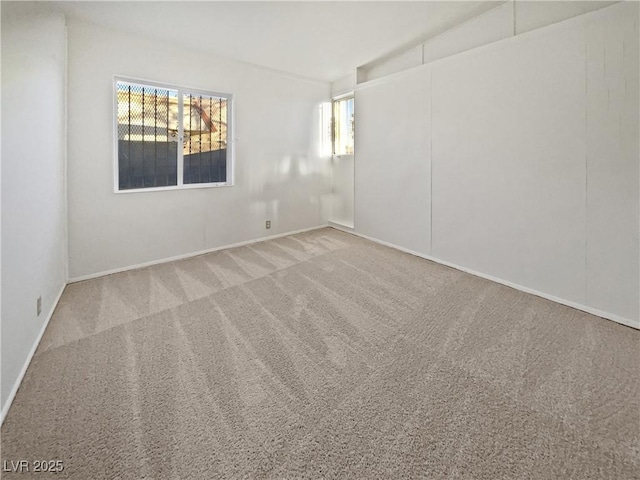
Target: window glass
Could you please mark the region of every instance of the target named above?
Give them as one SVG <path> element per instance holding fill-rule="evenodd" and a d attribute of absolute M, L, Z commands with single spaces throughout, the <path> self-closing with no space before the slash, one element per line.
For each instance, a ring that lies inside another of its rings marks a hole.
<path fill-rule="evenodd" d="M 117 122 L 117 177 L 116 182 L 118 191 L 168 187 L 178 187 L 197 184 L 210 185 L 230 184 L 228 170 L 230 156 L 228 143 L 231 95 L 196 92 L 178 87 L 145 85 L 134 81 L 118 80 L 116 84 Z"/>
<path fill-rule="evenodd" d="M 177 185 L 178 106 L 178 91 L 123 82 L 117 82 L 117 90 L 118 180 L 119 190 L 168 186 Z"/>
<path fill-rule="evenodd" d="M 226 98 L 204 95 L 184 94 L 184 145 L 183 149 L 184 163 L 184 183 L 213 183 L 226 182 L 227 148 L 227 111 L 228 103 Z"/>
<path fill-rule="evenodd" d="M 334 124 L 333 132 L 334 144 L 334 155 L 345 155 L 354 153 L 354 97 L 348 97 L 334 101 L 334 110 L 333 114 Z"/>

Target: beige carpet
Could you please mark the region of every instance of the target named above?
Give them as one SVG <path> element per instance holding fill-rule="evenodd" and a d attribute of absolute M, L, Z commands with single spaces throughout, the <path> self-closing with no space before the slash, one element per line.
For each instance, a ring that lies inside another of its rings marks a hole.
<path fill-rule="evenodd" d="M 632 329 L 330 229 L 325 229 L 70 285 L 63 296 L 2 428 L 2 460 L 63 460 L 65 469 L 61 474 L 5 474 L 2 478 L 138 479 L 297 478 L 631 479 L 640 477 L 640 332 Z"/>

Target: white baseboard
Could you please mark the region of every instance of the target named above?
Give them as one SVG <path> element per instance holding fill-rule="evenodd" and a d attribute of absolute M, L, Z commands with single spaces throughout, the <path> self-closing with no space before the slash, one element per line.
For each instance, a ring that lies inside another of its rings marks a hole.
<path fill-rule="evenodd" d="M 3 423 L 24 377 L 45 331 L 48 325 L 59 302 L 66 285 L 67 284 L 63 284 L 49 312 L 27 357 L 24 364 L 4 405 L 1 411 L 0 425 Z"/>
<path fill-rule="evenodd" d="M 337 229 L 347 231 L 352 234 L 354 228 L 356 228 L 352 225 L 348 225 L 348 224 L 330 220 L 328 226 L 333 227 Z"/>
<path fill-rule="evenodd" d="M 311 231 L 328 227 L 327 223 L 316 226 L 297 230 L 249 240 L 208 249 L 179 255 L 128 266 L 75 277 L 69 279 L 67 283 L 74 283 L 113 274 L 137 269 L 187 258 L 193 257 L 226 249 L 239 247 L 287 236 Z"/>
<path fill-rule="evenodd" d="M 330 227 L 374 242 L 433 262 L 501 284 L 529 294 L 537 296 L 581 311 L 636 329 L 640 329 L 640 321 L 634 321 L 612 313 L 601 311 L 591 307 L 567 300 L 524 286 L 486 274 L 428 255 L 418 252 L 378 239 L 356 232 L 351 229 L 342 227 L 334 223 L 330 223 Z"/>
<path fill-rule="evenodd" d="M 58 304 L 66 285 L 72 283 L 130 270 L 196 256 L 225 249 L 243 246 L 296 234 L 315 230 L 328 227 L 324 224 L 316 226 L 259 238 L 222 246 L 197 252 L 190 253 L 177 256 L 139 264 L 69 279 L 61 288 L 44 323 L 43 324 L 11 391 L 1 411 L 0 426 L 4 421 L 38 346 Z"/>
<path fill-rule="evenodd" d="M 415 256 L 471 274 L 518 290 L 527 293 L 610 320 L 635 329 L 640 329 L 640 323 L 608 312 L 604 312 L 584 305 L 557 297 L 480 272 L 443 260 L 356 232 L 350 228 L 341 226 L 332 222 L 328 225 L 322 225 L 231 244 L 201 251 L 159 260 L 69 279 L 68 283 L 72 283 L 111 274 L 196 256 L 225 249 L 248 245 L 286 236 L 320 229 L 328 226 L 336 229 Z M 66 286 L 66 283 L 60 290 L 46 318 L 19 374 L 1 412 L 0 424 L 3 423 L 45 331 L 51 319 Z"/>

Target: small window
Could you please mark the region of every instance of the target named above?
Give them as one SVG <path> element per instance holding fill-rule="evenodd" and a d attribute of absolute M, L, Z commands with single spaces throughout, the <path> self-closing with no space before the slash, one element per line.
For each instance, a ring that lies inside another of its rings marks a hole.
<path fill-rule="evenodd" d="M 116 130 L 117 134 L 116 157 L 116 191 L 127 191 L 149 189 L 230 185 L 230 149 L 228 143 L 230 131 L 231 95 L 196 91 L 165 85 L 149 84 L 117 79 L 115 85 L 116 95 Z"/>
<path fill-rule="evenodd" d="M 350 96 L 334 100 L 333 103 L 333 151 L 334 155 L 349 155 L 354 154 L 354 97 Z"/>

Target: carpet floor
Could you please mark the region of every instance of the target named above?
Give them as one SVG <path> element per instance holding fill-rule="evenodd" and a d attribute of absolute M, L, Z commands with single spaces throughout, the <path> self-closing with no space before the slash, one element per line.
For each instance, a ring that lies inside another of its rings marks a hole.
<path fill-rule="evenodd" d="M 19 460 L 30 461 L 30 473 L 3 473 L 3 478 L 144 479 L 280 478 L 577 479 L 640 479 L 640 332 L 597 317 L 328 228 L 73 284 L 67 286 L 2 427 L 3 471 Z M 35 460 L 61 460 L 65 470 L 54 475 L 33 472 Z"/>

